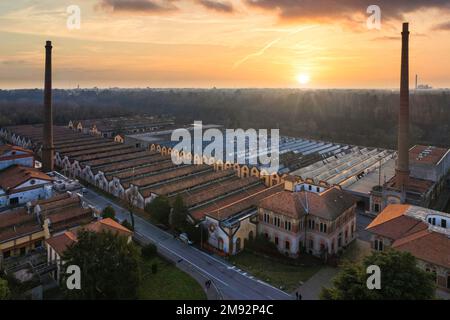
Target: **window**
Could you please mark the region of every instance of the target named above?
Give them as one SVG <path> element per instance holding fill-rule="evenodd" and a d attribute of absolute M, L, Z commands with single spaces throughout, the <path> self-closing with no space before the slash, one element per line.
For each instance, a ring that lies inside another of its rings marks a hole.
<path fill-rule="evenodd" d="M 26 251 L 26 249 L 27 248 L 23 247 L 21 248 L 20 249 L 20 255 L 25 255 Z"/>
<path fill-rule="evenodd" d="M 42 242 L 40 239 L 38 242 L 37 240 L 34 244 L 34 248 L 38 248 L 42 247 Z"/>
<path fill-rule="evenodd" d="M 309 187 L 309 191 L 311 191 L 312 190 L 312 186 L 311 185 L 307 186 Z"/>
<path fill-rule="evenodd" d="M 378 239 L 377 238 L 374 242 L 374 249 L 378 251 L 383 251 L 383 241 Z"/>
<path fill-rule="evenodd" d="M 320 223 L 319 227 L 320 231 L 321 232 L 326 233 L 327 231 L 327 225 L 324 223 Z"/>
<path fill-rule="evenodd" d="M 273 224 L 278 227 L 280 227 L 281 223 L 281 219 L 279 217 L 275 217 L 274 219 L 274 223 Z"/>
<path fill-rule="evenodd" d="M 11 252 L 9 249 L 7 252 L 6 250 L 3 254 L 3 256 L 5 259 L 10 257 L 11 256 Z"/>
<path fill-rule="evenodd" d="M 10 198 L 10 205 L 15 205 L 19 204 L 19 198 L 17 197 L 13 197 L 15 198 Z"/>
<path fill-rule="evenodd" d="M 279 241 L 279 240 L 277 236 L 276 235 L 274 239 L 275 245 L 277 245 L 278 247 Z"/>
<path fill-rule="evenodd" d="M 314 248 L 314 241 L 315 240 L 311 239 L 309 241 L 309 248 L 312 249 Z"/>
<path fill-rule="evenodd" d="M 315 221 L 313 220 L 308 220 L 308 228 L 312 230 L 316 229 L 315 228 Z"/>
<path fill-rule="evenodd" d="M 380 211 L 379 204 L 374 204 L 374 210 L 375 212 L 379 212 Z"/>
<path fill-rule="evenodd" d="M 289 241 L 285 241 L 285 248 L 286 250 L 290 250 L 290 242 Z"/>
<path fill-rule="evenodd" d="M 338 236 L 338 247 L 339 249 L 342 245 L 342 232 L 340 232 Z"/>
<path fill-rule="evenodd" d="M 291 222 L 289 221 L 285 221 L 285 229 L 289 231 L 291 230 Z"/>
<path fill-rule="evenodd" d="M 316 191 L 319 193 L 320 192 L 320 188 L 318 187 L 316 187 Z"/>
<path fill-rule="evenodd" d="M 441 219 L 441 226 L 442 228 L 446 228 L 447 226 L 447 221 L 445 219 Z"/>

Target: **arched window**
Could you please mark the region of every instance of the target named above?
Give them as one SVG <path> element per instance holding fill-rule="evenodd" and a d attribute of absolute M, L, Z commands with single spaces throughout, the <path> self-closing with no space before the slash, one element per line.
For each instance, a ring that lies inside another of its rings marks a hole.
<path fill-rule="evenodd" d="M 218 249 L 222 251 L 223 251 L 224 242 L 222 238 L 220 237 L 219 236 L 218 243 Z"/>

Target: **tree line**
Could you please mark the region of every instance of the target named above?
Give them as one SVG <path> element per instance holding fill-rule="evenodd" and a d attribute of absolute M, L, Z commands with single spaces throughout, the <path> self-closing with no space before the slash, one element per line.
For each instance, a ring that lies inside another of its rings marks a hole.
<path fill-rule="evenodd" d="M 80 90 L 54 90 L 54 114 L 56 123 L 63 125 L 74 119 L 90 119 L 141 114 L 174 116 L 180 124 L 190 123 L 195 120 L 201 120 L 205 123 L 221 124 L 228 128 L 279 128 L 282 134 L 338 142 L 376 147 L 395 148 L 399 97 L 399 92 L 390 90 L 308 90 L 286 89 L 103 89 Z M 431 90 L 427 91 L 412 91 L 410 96 L 411 106 L 411 123 L 412 143 L 441 146 L 449 146 L 448 137 L 450 133 L 450 91 L 442 90 Z M 0 126 L 42 122 L 42 90 L 0 90 Z"/>

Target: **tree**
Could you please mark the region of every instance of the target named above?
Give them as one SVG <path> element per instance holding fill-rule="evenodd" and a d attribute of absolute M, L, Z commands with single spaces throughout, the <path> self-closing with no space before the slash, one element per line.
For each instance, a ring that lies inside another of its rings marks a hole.
<path fill-rule="evenodd" d="M 102 216 L 102 218 L 110 218 L 116 221 L 117 221 L 115 215 L 115 211 L 114 209 L 110 204 L 103 209 Z"/>
<path fill-rule="evenodd" d="M 186 221 L 188 213 L 188 209 L 187 208 L 184 204 L 183 198 L 179 195 L 177 195 L 175 200 L 173 204 L 173 209 L 171 215 L 171 224 L 172 228 L 182 230 L 185 226 L 187 221 Z"/>
<path fill-rule="evenodd" d="M 67 297 L 75 299 L 87 299 L 91 300 L 104 299 L 133 299 L 137 297 L 137 291 L 141 276 L 139 262 L 140 257 L 137 249 L 133 243 L 128 243 L 127 238 L 110 232 L 105 232 L 97 233 L 83 230 L 78 233 L 78 241 L 63 253 L 62 259 L 65 263 L 64 266 L 76 265 L 80 267 L 81 271 L 81 290 L 66 290 Z M 70 277 L 63 271 L 63 277 Z M 68 279 L 66 278 L 63 283 Z"/>
<path fill-rule="evenodd" d="M 130 222 L 127 221 L 129 220 L 123 220 L 121 224 L 124 227 L 131 231 L 134 231 L 134 229 Z"/>
<path fill-rule="evenodd" d="M 424 271 L 417 266 L 415 257 L 407 252 L 401 252 L 393 249 L 380 252 L 374 252 L 360 263 L 348 263 L 344 265 L 341 271 L 333 281 L 333 287 L 328 289 L 323 289 L 321 293 L 321 298 L 331 300 L 398 300 L 433 299 L 435 290 L 435 283 L 431 274 Z M 372 265 L 379 266 L 381 273 L 381 289 L 377 289 L 369 290 L 367 286 L 367 279 L 371 275 L 367 273 L 367 268 Z"/>
<path fill-rule="evenodd" d="M 10 290 L 8 286 L 8 282 L 4 279 L 0 278 L 0 300 L 6 300 L 10 298 L 11 294 Z"/>
<path fill-rule="evenodd" d="M 167 198 L 163 196 L 157 196 L 152 202 L 147 205 L 146 205 L 145 209 L 157 222 L 166 225 L 170 224 L 169 223 L 169 217 L 171 209 L 169 202 Z"/>
<path fill-rule="evenodd" d="M 145 258 L 149 259 L 154 257 L 157 253 L 157 248 L 154 244 L 150 243 L 141 248 L 141 255 Z"/>
<path fill-rule="evenodd" d="M 189 223 L 186 223 L 183 229 L 183 231 L 187 233 L 189 237 L 189 239 L 196 243 L 200 243 L 202 240 L 204 244 L 205 243 L 207 242 L 209 237 L 209 233 L 207 228 L 205 225 L 201 224 L 193 225 Z"/>

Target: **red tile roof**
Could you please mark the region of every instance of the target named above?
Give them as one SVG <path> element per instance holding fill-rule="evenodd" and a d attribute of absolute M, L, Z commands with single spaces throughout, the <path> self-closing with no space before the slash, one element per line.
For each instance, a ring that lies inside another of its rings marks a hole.
<path fill-rule="evenodd" d="M 448 268 L 450 268 L 450 240 L 449 236 L 433 230 L 429 228 L 428 224 L 417 218 L 406 214 L 410 206 L 395 204 L 393 205 L 388 205 L 369 225 L 366 229 L 374 234 L 393 240 L 392 247 L 398 250 L 409 252 L 419 259 Z"/>
<path fill-rule="evenodd" d="M 77 242 L 77 234 L 80 230 L 84 230 L 94 232 L 110 232 L 127 237 L 132 235 L 132 232 L 118 223 L 112 219 L 107 218 L 105 219 L 99 220 L 73 230 L 65 232 L 59 235 L 49 238 L 46 242 L 61 256 L 64 251 L 70 246 Z"/>
<path fill-rule="evenodd" d="M 0 186 L 3 190 L 8 191 L 15 188 L 20 185 L 32 179 L 37 179 L 49 181 L 54 180 L 50 176 L 34 168 L 25 167 L 17 165 L 13 165 L 1 171 L 0 172 Z"/>
<path fill-rule="evenodd" d="M 401 239 L 396 240 L 393 244 L 392 247 L 398 250 L 409 252 L 417 258 L 421 260 L 445 267 L 445 268 L 450 269 L 450 238 L 446 235 L 429 230 L 421 230 L 421 231 L 411 234 Z"/>
<path fill-rule="evenodd" d="M 344 191 L 337 187 L 333 187 L 321 193 L 310 192 L 308 191 L 293 192 L 284 190 L 262 200 L 259 205 L 260 207 L 289 217 L 298 219 L 306 214 L 310 214 L 329 220 L 334 220 L 356 203 L 354 198 Z"/>
<path fill-rule="evenodd" d="M 18 209 L 10 210 L 0 214 L 0 242 L 8 241 L 22 237 L 32 233 L 36 233 L 43 230 L 40 224 L 34 215 L 28 213 L 25 208 L 20 208 Z"/>

